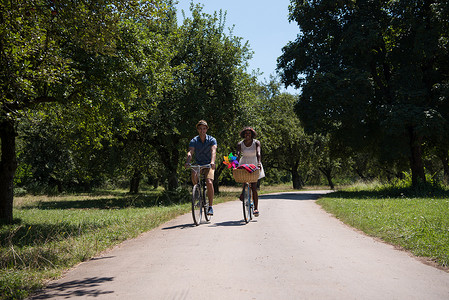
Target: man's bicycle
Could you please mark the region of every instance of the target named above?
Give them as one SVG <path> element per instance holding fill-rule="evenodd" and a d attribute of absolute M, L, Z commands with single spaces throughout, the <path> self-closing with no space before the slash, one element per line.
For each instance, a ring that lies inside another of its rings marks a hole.
<path fill-rule="evenodd" d="M 260 172 L 260 170 L 257 170 L 251 173 L 250 173 L 244 169 L 233 169 L 233 176 L 236 182 L 244 183 L 243 190 L 243 199 L 242 203 L 243 211 L 243 216 L 246 223 L 247 223 L 252 219 L 254 211 L 254 204 L 252 198 L 252 191 L 250 183 L 254 183 L 257 182 Z"/>
<path fill-rule="evenodd" d="M 210 221 L 211 216 L 207 214 L 209 208 L 209 204 L 206 198 L 207 190 L 206 181 L 203 174 L 201 174 L 203 169 L 207 169 L 211 168 L 211 164 L 205 165 L 190 165 L 190 168 L 195 172 L 197 179 L 197 183 L 193 186 L 192 193 L 192 215 L 194 223 L 197 227 L 201 223 L 202 215 L 204 211 L 204 216 L 206 221 Z"/>

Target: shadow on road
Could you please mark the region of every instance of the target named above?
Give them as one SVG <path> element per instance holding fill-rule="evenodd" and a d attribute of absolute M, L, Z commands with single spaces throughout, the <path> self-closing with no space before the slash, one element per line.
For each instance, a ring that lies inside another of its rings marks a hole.
<path fill-rule="evenodd" d="M 93 261 L 94 260 L 101 260 L 106 259 L 113 258 L 116 256 L 104 256 L 100 257 L 96 257 L 89 259 Z"/>
<path fill-rule="evenodd" d="M 67 298 L 76 297 L 96 297 L 100 295 L 109 294 L 113 294 L 115 291 L 103 291 L 96 288 L 105 282 L 113 281 L 113 277 L 94 277 L 90 278 L 86 278 L 82 280 L 76 280 L 68 282 L 51 284 L 46 287 L 45 292 L 39 293 L 29 298 L 30 299 L 48 299 L 56 297 L 63 297 Z"/>
<path fill-rule="evenodd" d="M 228 221 L 217 223 L 212 224 L 208 227 L 214 227 L 223 226 L 227 227 L 236 226 L 245 226 L 246 224 L 243 220 L 240 220 L 236 221 Z"/>
<path fill-rule="evenodd" d="M 197 227 L 192 223 L 188 224 L 183 224 L 167 227 L 162 228 L 162 230 L 179 229 L 184 229 L 193 227 Z"/>
<path fill-rule="evenodd" d="M 275 194 L 271 194 L 259 195 L 259 199 L 286 200 L 307 201 L 315 200 L 319 198 L 321 196 L 327 193 L 328 192 L 323 191 L 322 193 L 318 193 L 314 192 L 315 193 L 299 192 L 291 192 Z"/>

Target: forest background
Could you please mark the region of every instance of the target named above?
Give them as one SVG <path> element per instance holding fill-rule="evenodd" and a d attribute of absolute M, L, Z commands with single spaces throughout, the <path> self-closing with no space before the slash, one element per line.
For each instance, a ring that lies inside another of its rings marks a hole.
<path fill-rule="evenodd" d="M 196 133 L 195 124 L 200 119 L 206 119 L 210 126 L 209 133 L 219 141 L 215 191 L 222 186 L 234 183 L 221 158 L 234 151 L 242 126 L 254 126 L 262 143 L 263 161 L 267 175 L 264 184 L 291 182 L 295 190 L 307 185 L 349 184 L 359 180 L 408 181 L 414 186 L 424 183 L 440 184 L 448 181 L 448 61 L 448 4 L 443 1 L 369 1 L 357 3 L 352 1 L 291 2 L 290 19 L 298 23 L 302 33 L 285 47 L 277 62 L 280 76 L 262 84 L 246 70 L 252 53 L 248 43 L 227 29 L 224 11 L 209 15 L 202 12 L 202 5 L 192 5 L 192 16 L 178 26 L 174 2 L 162 1 L 100 1 L 84 4 L 74 4 L 70 1 L 2 2 L 0 47 L 1 71 L 1 110 L 0 219 L 6 222 L 13 221 L 13 195 L 87 191 L 106 186 L 126 186 L 131 193 L 138 193 L 141 182 L 179 194 L 185 189 L 189 178 L 182 166 L 188 142 Z M 281 92 L 281 83 L 302 88 L 299 96 Z"/>

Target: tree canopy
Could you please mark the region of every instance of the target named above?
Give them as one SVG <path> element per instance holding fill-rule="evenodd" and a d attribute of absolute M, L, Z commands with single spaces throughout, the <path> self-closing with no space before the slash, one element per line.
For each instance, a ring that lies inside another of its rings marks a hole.
<path fill-rule="evenodd" d="M 331 138 L 358 151 L 370 151 L 373 155 L 384 158 L 390 155 L 394 161 L 408 159 L 412 173 L 413 185 L 425 181 L 424 166 L 422 158 L 426 141 L 447 137 L 448 119 L 448 80 L 449 70 L 448 35 L 449 6 L 447 1 L 413 1 L 409 0 L 389 1 L 291 1 L 290 20 L 298 23 L 301 33 L 297 39 L 284 47 L 282 56 L 277 60 L 284 84 L 302 87 L 302 93 L 297 104 L 296 109 L 308 132 L 331 133 Z"/>
<path fill-rule="evenodd" d="M 99 78 L 105 79 L 98 68 L 92 69 L 88 66 L 97 65 L 115 53 L 123 19 L 144 22 L 148 24 L 160 22 L 166 15 L 166 2 L 137 0 L 128 1 L 118 0 L 82 1 L 75 2 L 67 0 L 51 1 L 37 0 L 35 1 L 0 1 L 0 8 L 0 94 L 0 127 L 1 151 L 0 174 L 0 220 L 9 222 L 12 220 L 13 178 L 17 167 L 15 143 L 17 121 L 29 110 L 39 110 L 39 104 L 55 102 L 80 105 L 86 109 L 93 107 L 105 110 L 101 100 L 112 100 L 103 96 L 105 90 L 98 85 Z"/>

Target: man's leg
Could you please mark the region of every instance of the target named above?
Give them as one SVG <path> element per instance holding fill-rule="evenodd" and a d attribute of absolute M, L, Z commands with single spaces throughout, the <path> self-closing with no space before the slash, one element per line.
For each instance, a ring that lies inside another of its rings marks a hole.
<path fill-rule="evenodd" d="M 214 194 L 214 188 L 213 184 L 214 178 L 214 169 L 207 169 L 206 181 L 207 191 L 207 195 L 209 202 L 209 206 L 208 215 L 213 215 L 213 209 L 212 209 Z"/>
<path fill-rule="evenodd" d="M 197 184 L 198 180 L 198 176 L 194 170 L 192 168 L 191 172 L 191 176 L 192 184 L 195 185 Z"/>
<path fill-rule="evenodd" d="M 209 202 L 209 206 L 211 206 L 213 205 L 214 191 L 213 180 L 208 178 L 206 179 L 207 191 L 207 195 Z"/>

